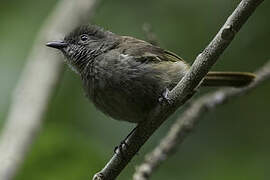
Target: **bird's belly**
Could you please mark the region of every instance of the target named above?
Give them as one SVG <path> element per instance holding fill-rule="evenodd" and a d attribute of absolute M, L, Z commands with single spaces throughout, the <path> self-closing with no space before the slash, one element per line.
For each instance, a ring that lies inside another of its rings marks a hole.
<path fill-rule="evenodd" d="M 170 69 L 174 66 L 166 62 L 166 66 L 162 66 L 165 70 L 160 71 L 160 66 L 155 66 L 155 64 L 142 64 L 139 66 L 123 66 L 123 63 L 119 63 L 113 66 L 96 66 L 91 76 L 93 80 L 87 79 L 84 82 L 86 93 L 99 110 L 115 119 L 120 120 L 138 123 L 146 119 L 148 114 L 152 108 L 154 108 L 163 92 L 166 88 L 170 89 L 181 79 L 182 75 L 181 66 L 178 68 Z"/>
<path fill-rule="evenodd" d="M 96 107 L 104 113 L 117 120 L 128 121 L 128 122 L 139 123 L 139 122 L 144 120 L 151 109 L 155 105 L 153 100 L 152 97 L 146 96 L 143 97 L 131 91 L 125 89 L 117 88 L 107 88 L 103 89 L 95 89 L 94 95 L 95 96 L 91 98 Z"/>
<path fill-rule="evenodd" d="M 95 106 L 104 113 L 117 120 L 127 121 L 129 122 L 138 123 L 146 119 L 148 114 L 153 107 L 158 103 L 158 98 L 162 93 L 163 89 L 157 86 L 158 82 L 150 81 L 144 81 L 142 77 L 138 76 L 134 77 L 129 74 L 129 76 L 125 73 L 118 74 L 116 73 L 112 76 L 108 74 L 108 71 L 103 71 L 103 74 L 99 74 L 99 76 L 93 76 L 92 80 L 87 79 L 84 83 L 86 93 Z"/>

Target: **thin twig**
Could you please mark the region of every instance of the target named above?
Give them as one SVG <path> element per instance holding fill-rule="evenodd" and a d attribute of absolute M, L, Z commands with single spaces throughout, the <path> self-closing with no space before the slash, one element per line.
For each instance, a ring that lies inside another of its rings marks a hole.
<path fill-rule="evenodd" d="M 26 153 L 29 149 L 39 130 L 42 123 L 42 118 L 47 108 L 49 102 L 59 78 L 62 73 L 62 68 L 63 64 L 60 55 L 51 52 L 45 47 L 45 43 L 49 40 L 63 38 L 63 35 L 70 31 L 81 23 L 87 23 L 92 16 L 98 1 L 99 0 L 61 0 L 55 9 L 42 27 L 31 52 L 19 81 L 13 94 L 13 97 L 7 119 L 2 131 L 0 142 L 0 180 L 9 180 L 14 178 L 18 168 L 22 162 Z"/>
<path fill-rule="evenodd" d="M 145 161 L 138 167 L 137 167 L 133 177 L 134 180 L 147 180 L 153 173 L 161 164 L 163 162 L 168 159 L 168 157 L 175 153 L 177 149 L 182 143 L 186 137 L 190 134 L 200 119 L 207 113 L 211 112 L 217 108 L 221 105 L 233 99 L 237 96 L 243 95 L 253 89 L 259 85 L 263 82 L 270 79 L 270 60 L 266 65 L 261 68 L 257 73 L 256 79 L 248 86 L 244 88 L 234 89 L 236 88 L 228 88 L 216 91 L 216 92 L 205 95 L 192 103 L 184 112 L 172 126 L 169 132 L 166 137 L 162 139 L 159 145 L 151 152 L 145 156 Z"/>
<path fill-rule="evenodd" d="M 119 153 L 114 154 L 111 159 L 104 168 L 93 177 L 94 180 L 108 180 L 115 179 L 121 172 L 126 166 L 133 157 L 139 150 L 142 146 L 155 131 L 178 107 L 182 105 L 190 98 L 201 81 L 216 61 L 233 39 L 235 35 L 253 12 L 254 12 L 256 8 L 263 0 L 242 0 L 238 6 L 215 37 L 199 56 L 197 57 L 188 73 L 187 73 L 173 90 L 169 92 L 168 97 L 171 103 L 169 104 L 165 102 L 157 105 L 149 114 L 148 119 L 137 126 L 137 128 L 132 135 L 126 140 L 127 148 L 122 150 L 124 155 L 124 156 Z"/>
<path fill-rule="evenodd" d="M 146 39 L 146 41 L 152 44 L 153 45 L 157 46 L 159 45 L 156 35 L 153 31 L 153 29 L 150 23 L 144 23 L 142 27 L 142 29 L 145 35 Z"/>

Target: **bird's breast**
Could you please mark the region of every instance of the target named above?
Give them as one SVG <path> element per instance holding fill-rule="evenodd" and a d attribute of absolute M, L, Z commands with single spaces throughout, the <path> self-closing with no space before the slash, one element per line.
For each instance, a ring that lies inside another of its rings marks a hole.
<path fill-rule="evenodd" d="M 158 102 L 158 100 L 164 90 L 167 88 L 171 89 L 183 76 L 185 72 L 181 63 L 181 62 L 147 63 L 139 62 L 129 56 L 120 54 L 117 56 L 109 57 L 103 57 L 94 61 L 92 68 L 89 72 L 88 78 L 84 78 L 84 85 L 86 93 L 98 109 L 115 119 L 133 122 L 139 122 L 145 119 L 149 112 Z"/>

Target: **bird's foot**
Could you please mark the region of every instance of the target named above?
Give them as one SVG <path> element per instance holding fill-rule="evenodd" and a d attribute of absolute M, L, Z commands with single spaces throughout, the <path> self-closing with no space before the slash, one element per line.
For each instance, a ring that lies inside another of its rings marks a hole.
<path fill-rule="evenodd" d="M 126 142 L 129 137 L 133 134 L 137 127 L 137 125 L 127 136 L 123 141 L 121 141 L 119 145 L 114 148 L 114 153 L 117 154 L 118 154 L 124 157 L 124 151 L 127 150 L 128 146 L 127 142 Z"/>
<path fill-rule="evenodd" d="M 169 104 L 171 104 L 171 101 L 169 97 L 168 96 L 169 91 L 170 92 L 168 88 L 166 88 L 162 93 L 160 98 L 158 99 L 160 103 L 164 101 L 165 101 Z"/>
<path fill-rule="evenodd" d="M 122 141 L 121 141 L 119 145 L 114 148 L 114 153 L 116 154 L 120 154 L 118 155 L 124 156 L 124 152 L 123 152 L 125 148 L 126 150 L 128 146 L 125 140 L 124 140 Z"/>

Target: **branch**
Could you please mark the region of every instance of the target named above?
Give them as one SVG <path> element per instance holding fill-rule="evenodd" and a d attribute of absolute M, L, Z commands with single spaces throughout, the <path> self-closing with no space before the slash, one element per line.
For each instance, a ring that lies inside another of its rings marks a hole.
<path fill-rule="evenodd" d="M 61 0 L 55 9 L 42 27 L 34 45 L 22 74 L 13 94 L 13 97 L 7 119 L 2 131 L 0 142 L 0 160 L 1 164 L 0 169 L 0 180 L 8 180 L 13 179 L 19 166 L 22 162 L 34 139 L 42 124 L 42 119 L 55 88 L 62 73 L 62 68 L 63 64 L 61 58 L 58 54 L 52 53 L 46 48 L 44 44 L 51 39 L 63 38 L 63 35 L 70 31 L 79 24 L 89 22 L 89 18 L 93 16 L 98 0 Z"/>
<path fill-rule="evenodd" d="M 169 92 L 168 97 L 171 103 L 169 104 L 165 102 L 159 104 L 150 112 L 147 120 L 139 124 L 133 134 L 126 140 L 127 148 L 123 148 L 124 157 L 119 153 L 115 153 L 111 159 L 104 168 L 93 177 L 94 180 L 110 180 L 116 178 L 142 146 L 155 131 L 177 108 L 185 103 L 194 93 L 196 88 L 207 73 L 233 39 L 235 35 L 253 12 L 256 8 L 264 0 L 242 0 L 241 2 L 212 41 L 196 59 L 188 72 L 171 92 Z"/>
<path fill-rule="evenodd" d="M 142 27 L 142 29 L 146 38 L 146 41 L 152 44 L 153 45 L 157 46 L 159 45 L 156 35 L 153 31 L 153 29 L 151 25 L 152 24 L 147 23 L 144 23 Z"/>
<path fill-rule="evenodd" d="M 216 91 L 216 92 L 205 95 L 192 103 L 188 108 L 181 116 L 172 126 L 169 132 L 166 137 L 161 140 L 161 142 L 152 152 L 145 156 L 145 162 L 140 165 L 136 170 L 133 177 L 134 180 L 147 180 L 160 165 L 163 162 L 170 156 L 175 153 L 178 147 L 182 144 L 184 140 L 192 131 L 201 118 L 207 113 L 211 112 L 217 108 L 221 105 L 233 99 L 237 96 L 243 95 L 245 94 L 270 78 L 270 61 L 257 72 L 256 79 L 249 86 L 242 88 L 237 89 L 233 88 L 228 88 Z"/>

